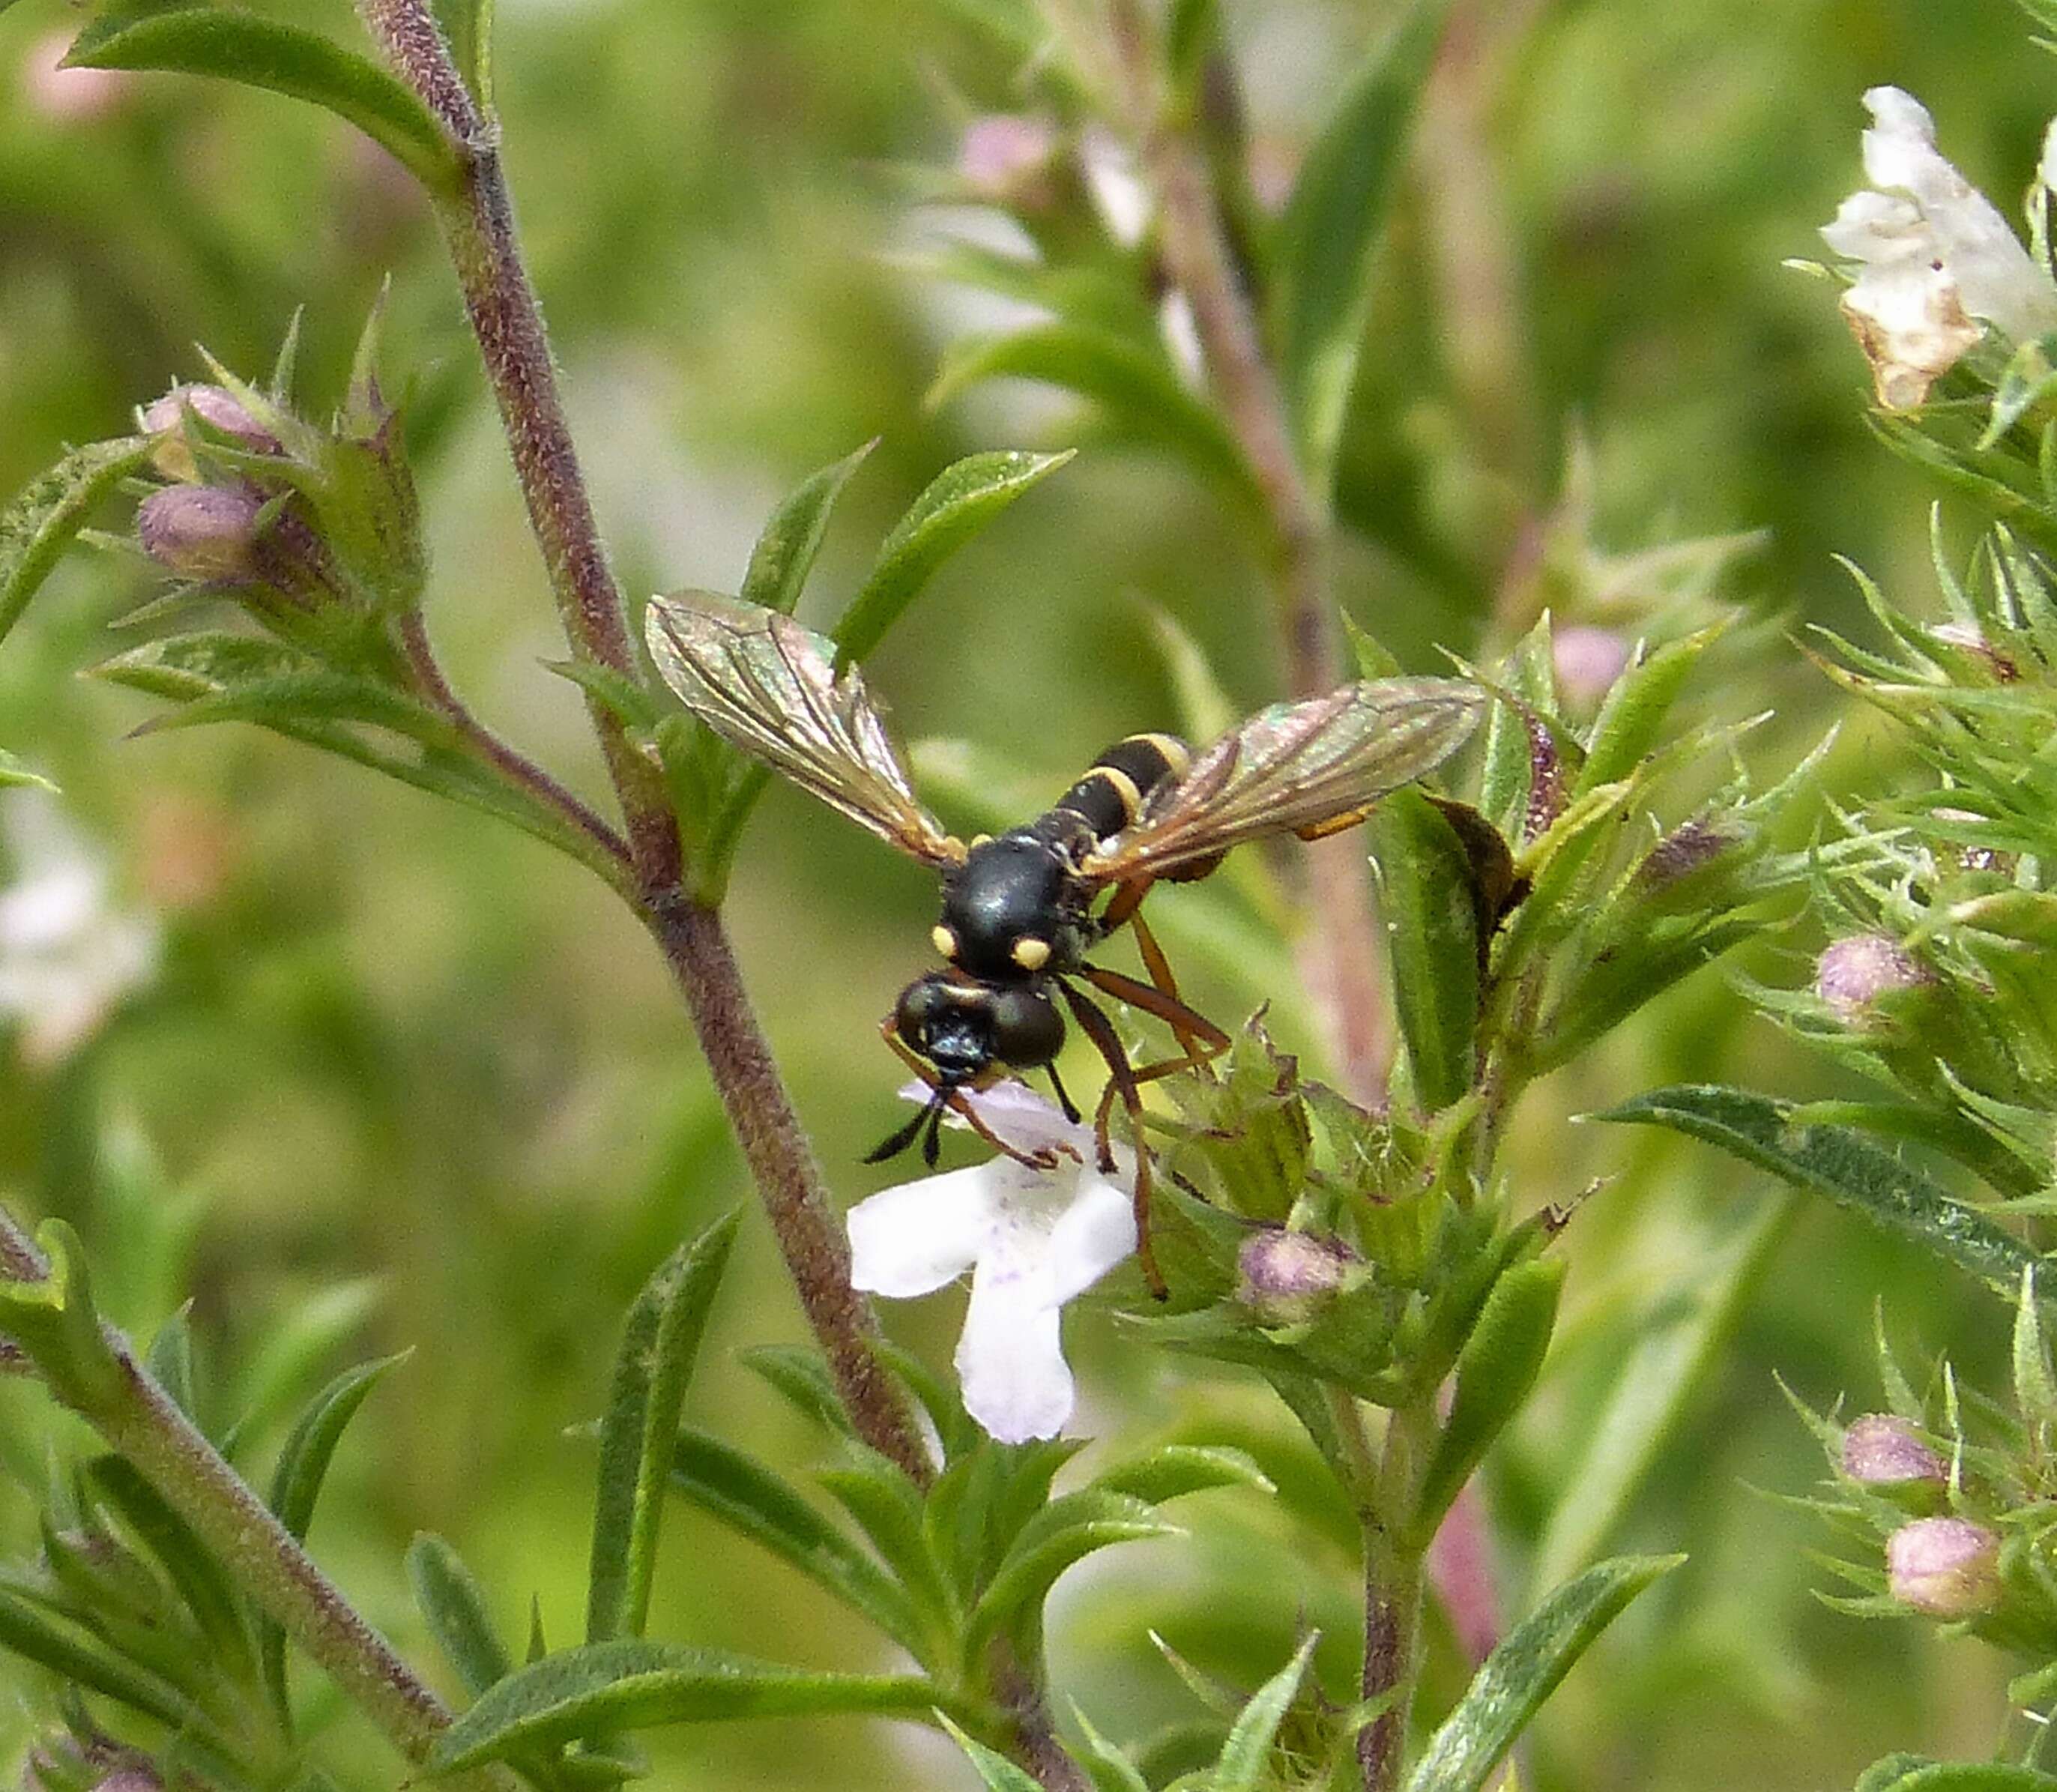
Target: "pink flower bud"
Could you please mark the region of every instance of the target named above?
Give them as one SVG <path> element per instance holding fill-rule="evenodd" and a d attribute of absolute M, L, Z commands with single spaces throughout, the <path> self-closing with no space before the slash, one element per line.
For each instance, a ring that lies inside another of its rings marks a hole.
<path fill-rule="evenodd" d="M 1555 632 L 1552 640 L 1552 663 L 1557 682 L 1566 702 L 1575 708 L 1595 706 L 1628 665 L 1631 644 L 1614 631 L 1589 625 L 1573 624 Z"/>
<path fill-rule="evenodd" d="M 1951 1516 L 1916 1520 L 1896 1530 L 1886 1542 L 1889 1580 L 1892 1596 L 1916 1611 L 1942 1619 L 1963 1619 L 1993 1610 L 2002 1596 L 1998 1566 L 2000 1540 L 1995 1532 L 1968 1520 Z"/>
<path fill-rule="evenodd" d="M 1905 1421 L 1893 1415 L 1871 1414 L 1855 1419 L 1845 1433 L 1841 1456 L 1842 1472 L 1855 1482 L 1879 1487 L 1903 1486 L 1912 1483 L 1943 1484 L 1946 1477 L 1946 1465 Z"/>
<path fill-rule="evenodd" d="M 1861 1021 L 1881 996 L 1932 983 L 1935 974 L 1886 935 L 1873 934 L 1853 936 L 1829 944 L 1817 959 L 1815 993 L 1846 1021 Z"/>
<path fill-rule="evenodd" d="M 957 170 L 973 196 L 992 204 L 1037 211 L 1049 204 L 1055 194 L 1050 170 L 1057 147 L 1056 133 L 1046 121 L 1019 115 L 993 114 L 973 120 L 960 140 Z"/>
<path fill-rule="evenodd" d="M 180 384 L 147 407 L 141 416 L 144 430 L 164 436 L 152 457 L 153 466 L 166 478 L 185 482 L 195 482 L 199 474 L 192 452 L 182 432 L 188 413 L 254 453 L 277 454 L 283 450 L 279 442 L 260 424 L 239 398 L 222 387 L 203 384 Z"/>
<path fill-rule="evenodd" d="M 138 85 L 133 75 L 124 71 L 62 66 L 77 28 L 64 26 L 37 38 L 23 53 L 20 65 L 20 88 L 26 109 L 54 123 L 89 122 L 111 116 L 119 109 Z"/>
<path fill-rule="evenodd" d="M 1239 1284 L 1236 1298 L 1254 1310 L 1263 1324 L 1282 1326 L 1306 1322 L 1343 1285 L 1355 1259 L 1340 1242 L 1270 1227 L 1245 1241 L 1239 1254 Z"/>
<path fill-rule="evenodd" d="M 238 488 L 180 486 L 153 493 L 138 508 L 137 531 L 142 545 L 153 558 L 187 578 L 204 581 L 236 581 L 252 577 L 258 519 L 264 502 L 254 492 Z"/>

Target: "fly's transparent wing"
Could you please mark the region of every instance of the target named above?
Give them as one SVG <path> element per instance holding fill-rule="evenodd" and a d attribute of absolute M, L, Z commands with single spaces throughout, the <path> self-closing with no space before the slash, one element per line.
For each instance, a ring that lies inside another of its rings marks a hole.
<path fill-rule="evenodd" d="M 1488 700 L 1478 688 L 1453 680 L 1397 679 L 1356 683 L 1318 698 L 1266 709 L 1210 745 L 1179 781 L 1154 793 L 1135 823 L 1084 861 L 1080 870 L 1088 876 L 1116 881 L 1212 857 L 1251 839 L 1288 832 L 1313 839 L 1361 820 L 1380 796 L 1429 771 L 1463 743 L 1482 716 Z"/>
<path fill-rule="evenodd" d="M 723 739 L 903 850 L 935 865 L 960 861 L 965 850 L 918 803 L 881 716 L 854 668 L 836 674 L 834 644 L 775 611 L 715 594 L 696 592 L 653 599 L 645 632 L 660 674 L 690 711 Z"/>

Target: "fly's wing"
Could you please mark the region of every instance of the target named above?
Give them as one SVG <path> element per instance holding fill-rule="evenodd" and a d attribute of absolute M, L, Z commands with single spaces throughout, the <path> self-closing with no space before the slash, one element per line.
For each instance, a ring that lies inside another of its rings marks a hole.
<path fill-rule="evenodd" d="M 664 680 L 692 712 L 723 739 L 903 850 L 937 865 L 961 861 L 964 850 L 918 803 L 881 716 L 854 668 L 836 673 L 834 644 L 775 611 L 708 593 L 656 597 L 649 607 L 645 633 L 653 659 Z"/>
<path fill-rule="evenodd" d="M 1084 860 L 1080 870 L 1087 876 L 1115 882 L 1213 857 L 1252 839 L 1290 831 L 1310 839 L 1361 821 L 1380 796 L 1428 772 L 1455 751 L 1472 731 L 1486 706 L 1485 693 L 1471 684 L 1452 680 L 1399 679 L 1356 683 L 1316 699 L 1266 708 L 1211 745 L 1178 782 L 1154 792 L 1135 823 Z"/>

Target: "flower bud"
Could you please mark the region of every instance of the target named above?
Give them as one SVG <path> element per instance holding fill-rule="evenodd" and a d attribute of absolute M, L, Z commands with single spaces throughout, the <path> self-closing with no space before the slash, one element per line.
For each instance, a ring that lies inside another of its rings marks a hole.
<path fill-rule="evenodd" d="M 1951 1516 L 1916 1520 L 1896 1530 L 1886 1542 L 1889 1582 L 1892 1596 L 1916 1611 L 1942 1619 L 1966 1619 L 1994 1609 L 2002 1592 L 1999 1574 L 2000 1538 L 1995 1532 L 1968 1520 Z"/>
<path fill-rule="evenodd" d="M 1967 654 L 1984 665 L 1996 683 L 2011 683 L 2019 678 L 2019 668 L 2011 659 L 1992 647 L 1977 626 L 1960 621 L 1948 621 L 1936 626 L 1928 632 L 1936 641 Z"/>
<path fill-rule="evenodd" d="M 1574 624 L 1556 632 L 1552 642 L 1553 670 L 1560 688 L 1568 704 L 1577 708 L 1596 706 L 1628 664 L 1631 650 L 1629 644 L 1616 632 L 1594 626 Z"/>
<path fill-rule="evenodd" d="M 1636 867 L 1634 881 L 1639 893 L 1650 895 L 1671 886 L 1716 858 L 1738 840 L 1738 834 L 1698 819 L 1688 821 L 1656 841 Z"/>
<path fill-rule="evenodd" d="M 956 167 L 971 196 L 987 203 L 1029 211 L 1044 210 L 1056 196 L 1053 165 L 1058 146 L 1057 135 L 1048 121 L 1022 115 L 993 114 L 976 118 L 967 126 L 960 141 Z"/>
<path fill-rule="evenodd" d="M 1845 1433 L 1841 1455 L 1842 1472 L 1852 1480 L 1865 1485 L 1881 1488 L 1904 1487 L 1916 1483 L 1940 1485 L 1946 1480 L 1946 1465 L 1905 1421 L 1893 1415 L 1869 1414 L 1854 1420 Z"/>
<path fill-rule="evenodd" d="M 199 478 L 193 452 L 183 432 L 188 414 L 254 453 L 279 454 L 282 444 L 254 418 L 241 401 L 224 387 L 204 384 L 179 384 L 145 410 L 141 418 L 145 432 L 164 436 L 152 457 L 153 465 L 164 478 L 189 483 Z"/>
<path fill-rule="evenodd" d="M 254 575 L 253 554 L 264 501 L 256 493 L 240 488 L 180 486 L 155 492 L 144 500 L 137 513 L 137 530 L 142 545 L 153 558 L 187 578 L 210 581 L 244 581 Z"/>
<path fill-rule="evenodd" d="M 119 111 L 139 85 L 134 75 L 125 71 L 65 65 L 65 60 L 76 33 L 76 27 L 61 27 L 34 40 L 23 54 L 20 66 L 20 84 L 23 100 L 29 110 L 54 123 L 89 122 L 108 117 Z"/>
<path fill-rule="evenodd" d="M 1861 1021 L 1879 998 L 1892 993 L 1934 983 L 1934 973 L 1885 934 L 1854 935 L 1829 944 L 1817 959 L 1815 993 L 1848 1023 Z"/>
<path fill-rule="evenodd" d="M 1266 1228 L 1246 1240 L 1239 1250 L 1238 1300 L 1254 1310 L 1261 1323 L 1271 1326 L 1293 1325 L 1307 1321 L 1345 1283 L 1355 1259 L 1342 1243 L 1277 1228 Z"/>

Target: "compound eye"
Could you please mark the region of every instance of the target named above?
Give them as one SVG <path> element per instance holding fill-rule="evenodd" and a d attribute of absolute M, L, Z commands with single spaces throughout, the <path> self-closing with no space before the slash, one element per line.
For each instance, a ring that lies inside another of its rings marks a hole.
<path fill-rule="evenodd" d="M 1005 989 L 996 995 L 993 1013 L 993 1034 L 995 1053 L 1004 1063 L 1018 1068 L 1030 1068 L 1049 1063 L 1055 1058 L 1064 1040 L 1063 1018 L 1053 1002 L 1038 992 L 1028 989 Z"/>
<path fill-rule="evenodd" d="M 1049 961 L 1052 951 L 1050 941 L 1039 937 L 1025 935 L 1013 942 L 1010 953 L 1013 961 L 1025 971 L 1034 972 L 1041 969 Z"/>
<path fill-rule="evenodd" d="M 925 1049 L 931 1024 L 949 1007 L 949 997 L 944 984 L 936 977 L 924 977 L 909 985 L 902 993 L 895 1009 L 894 1026 L 901 1036 L 918 1049 Z"/>

